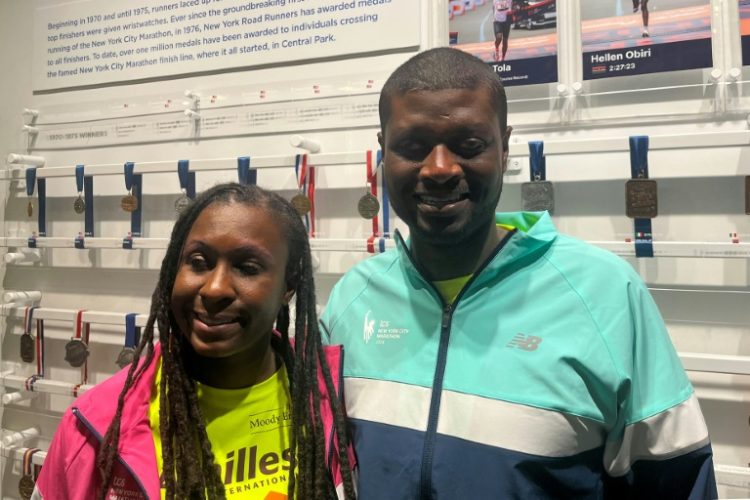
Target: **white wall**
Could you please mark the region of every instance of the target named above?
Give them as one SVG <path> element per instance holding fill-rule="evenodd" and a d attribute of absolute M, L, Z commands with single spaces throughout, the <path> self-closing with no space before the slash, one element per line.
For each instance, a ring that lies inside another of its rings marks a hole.
<path fill-rule="evenodd" d="M 584 85 L 580 96 L 558 98 L 556 85 L 509 89 L 510 123 L 515 126 L 514 151 L 522 169 L 510 171 L 499 209 L 520 209 L 520 182 L 527 179 L 526 161 L 519 153 L 527 140 L 562 141 L 616 136 L 626 144 L 628 134 L 679 135 L 733 130 L 747 131 L 745 83 L 712 85 L 708 69 L 662 75 L 630 77 Z M 34 2 L 1 0 L 0 15 L 0 159 L 12 152 L 26 152 L 20 112 L 26 106 L 59 113 L 107 113 L 121 104 L 171 99 L 180 104 L 185 88 L 237 100 L 248 89 L 294 89 L 327 82 L 374 80 L 374 93 L 349 97 L 346 102 L 372 104 L 385 77 L 411 53 L 401 52 L 354 59 L 336 59 L 326 62 L 40 96 L 31 95 Z M 747 258 L 663 258 L 631 261 L 653 290 L 678 351 L 750 356 L 749 268 Z M 652 151 L 649 157 L 652 177 L 659 178 L 660 215 L 654 222 L 655 241 L 728 242 L 728 233 L 737 232 L 742 241 L 750 241 L 750 221 L 743 211 L 742 176 L 749 175 L 747 146 L 690 148 L 688 141 L 675 149 Z M 163 252 L 159 250 L 90 250 L 58 249 L 44 251 L 42 263 L 2 267 L 4 290 L 43 290 L 43 307 L 146 313 Z M 624 151 L 548 155 L 548 179 L 555 181 L 556 201 L 555 222 L 561 230 L 589 241 L 621 241 L 632 234 L 632 222 L 624 216 L 624 182 L 629 176 L 628 153 Z M 251 128 L 238 136 L 208 139 L 186 135 L 184 140 L 162 143 L 43 151 L 48 166 L 121 164 L 125 161 L 142 162 L 294 154 L 288 131 L 256 135 Z M 717 464 L 746 467 L 750 459 L 750 434 L 748 430 L 748 376 L 690 372 L 710 428 Z M 370 224 L 356 217 L 355 205 L 364 190 L 364 164 L 318 169 L 318 224 L 323 238 L 367 238 Z M 374 115 L 367 115 L 366 124 L 353 128 L 340 115 L 321 120 L 311 131 L 303 122 L 289 128 L 319 140 L 325 153 L 375 149 L 377 126 Z M 71 397 L 39 394 L 33 402 L 2 407 L 2 429 L 21 430 L 33 423 L 41 428 L 43 447 L 54 432 L 59 412 L 70 403 Z M 172 205 L 179 192 L 175 173 L 147 176 L 145 191 L 148 207 L 143 230 L 149 237 L 167 237 L 174 217 Z M 124 188 L 121 176 L 97 177 L 97 235 L 123 237 L 129 228 L 127 215 L 118 208 Z M 71 178 L 48 180 L 48 235 L 73 237 L 83 226 L 70 207 L 75 195 Z M 28 236 L 36 225 L 26 217 L 24 182 L 3 180 L 2 237 Z M 71 323 L 49 323 L 47 349 L 48 377 L 77 384 L 80 374 L 63 362 L 64 337 L 71 333 Z M 340 274 L 368 254 L 318 251 L 320 266 L 317 278 L 321 305 Z M 93 328 L 90 382 L 100 381 L 113 372 L 118 346 L 95 341 L 116 338 L 117 329 Z M 29 376 L 34 369 L 18 362 L 19 318 L 2 318 L 1 369 Z M 443 9 L 424 1 L 421 46 L 433 46 L 448 33 Z M 292 195 L 295 181 L 292 168 L 260 170 L 259 184 Z M 725 74 L 737 61 L 736 31 L 724 29 L 717 65 Z M 18 463 L 2 459 L 2 497 L 16 495 Z M 198 190 L 223 179 L 236 179 L 234 170 L 198 174 Z M 730 479 L 746 487 L 721 485 L 722 496 L 750 496 L 748 480 Z M 714 0 L 718 19 L 728 26 L 737 9 Z M 578 80 L 574 63 L 561 62 L 561 81 L 568 86 Z M 575 0 L 558 0 L 560 11 L 577 16 Z M 575 54 L 576 41 L 565 37 L 567 55 Z M 301 98 L 295 105 L 310 106 L 310 98 Z M 643 92 L 627 91 L 637 88 L 662 88 Z M 612 89 L 618 93 L 594 95 Z"/>

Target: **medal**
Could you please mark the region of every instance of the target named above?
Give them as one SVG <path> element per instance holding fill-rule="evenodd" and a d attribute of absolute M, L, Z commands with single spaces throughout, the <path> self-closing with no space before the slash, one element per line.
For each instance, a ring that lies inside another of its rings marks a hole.
<path fill-rule="evenodd" d="M 378 215 L 380 208 L 380 204 L 377 198 L 368 192 L 359 199 L 357 207 L 358 212 L 361 217 L 365 219 L 372 219 Z M 369 189 L 369 182 L 368 184 L 368 191 Z"/>
<path fill-rule="evenodd" d="M 188 194 L 188 190 L 191 174 L 189 171 L 189 160 L 178 160 L 178 177 L 181 190 L 181 194 L 174 204 L 175 211 L 179 214 L 183 212 L 189 205 L 191 200 Z M 193 178 L 193 185 L 194 183 L 194 174 L 192 174 Z M 193 192 L 194 190 L 194 184 L 193 186 Z"/>
<path fill-rule="evenodd" d="M 79 193 L 78 197 L 74 200 L 73 207 L 75 212 L 78 214 L 85 212 L 85 208 L 86 206 L 84 201 L 82 197 L 82 193 Z"/>
<path fill-rule="evenodd" d="M 118 355 L 116 363 L 120 369 L 124 368 L 132 363 L 134 359 L 135 355 L 135 349 L 128 347 L 124 347 Z"/>
<path fill-rule="evenodd" d="M 85 337 L 86 341 L 84 340 L 83 333 L 84 328 L 82 318 L 83 310 L 79 310 L 76 315 L 75 330 L 74 336 L 65 346 L 65 360 L 73 367 L 81 367 L 86 363 L 89 353 L 87 344 L 89 325 L 85 326 L 86 333 Z"/>
<path fill-rule="evenodd" d="M 32 363 L 34 359 L 35 344 L 34 339 L 30 333 L 25 332 L 21 337 L 20 342 L 20 356 L 22 361 L 28 363 Z"/>
<path fill-rule="evenodd" d="M 29 200 L 27 206 L 27 213 L 28 217 L 33 217 L 33 203 L 31 198 L 33 195 L 36 179 L 36 167 L 31 167 L 26 169 L 25 176 L 26 174 L 26 189 Z"/>
<path fill-rule="evenodd" d="M 33 494 L 35 486 L 35 479 L 33 476 L 33 470 L 34 470 L 32 462 L 33 455 L 40 450 L 37 448 L 29 448 L 24 452 L 23 461 L 22 478 L 19 480 L 18 489 L 20 497 L 25 500 L 30 500 Z"/>
<path fill-rule="evenodd" d="M 77 165 L 75 169 L 76 181 L 78 196 L 74 201 L 73 206 L 75 213 L 80 214 L 84 212 L 86 208 L 86 204 L 83 199 L 84 179 L 84 165 Z"/>
<path fill-rule="evenodd" d="M 291 199 L 291 203 L 297 213 L 301 216 L 305 216 L 310 212 L 312 204 L 309 198 L 300 192 Z"/>
<path fill-rule="evenodd" d="M 130 213 L 135 212 L 138 208 L 138 201 L 136 197 L 130 192 L 127 196 L 122 197 L 120 205 L 123 210 Z"/>
<path fill-rule="evenodd" d="M 551 213 L 554 208 L 554 192 L 552 183 L 550 181 L 534 180 L 536 181 L 522 183 L 521 187 L 522 205 L 524 211 L 547 211 Z"/>
<path fill-rule="evenodd" d="M 116 363 L 121 369 L 124 368 L 132 363 L 134 359 L 137 345 L 139 341 L 140 333 L 139 329 L 135 325 L 137 313 L 130 313 L 125 315 L 125 343 L 123 348 L 117 358 Z"/>
<path fill-rule="evenodd" d="M 182 213 L 189 205 L 191 201 L 184 192 L 183 195 L 178 198 L 175 202 L 174 207 L 176 212 L 178 213 Z"/>
<path fill-rule="evenodd" d="M 655 180 L 643 179 L 638 178 L 627 181 L 626 186 L 626 215 L 630 218 L 655 218 L 658 214 L 657 184 Z"/>
<path fill-rule="evenodd" d="M 135 212 L 138 208 L 138 198 L 133 194 L 135 186 L 133 185 L 134 177 L 134 162 L 126 162 L 124 165 L 124 170 L 125 184 L 128 194 L 121 199 L 121 208 L 125 211 L 130 213 Z"/>
<path fill-rule="evenodd" d="M 34 361 L 35 343 L 33 336 L 31 334 L 31 327 L 33 320 L 33 312 L 38 307 L 34 306 L 26 307 L 24 313 L 24 332 L 20 340 L 20 357 L 23 362 L 30 363 Z"/>
<path fill-rule="evenodd" d="M 66 355 L 64 359 L 73 367 L 81 367 L 86 361 L 89 355 L 89 351 L 86 343 L 81 340 L 82 339 L 72 338 L 65 346 Z"/>

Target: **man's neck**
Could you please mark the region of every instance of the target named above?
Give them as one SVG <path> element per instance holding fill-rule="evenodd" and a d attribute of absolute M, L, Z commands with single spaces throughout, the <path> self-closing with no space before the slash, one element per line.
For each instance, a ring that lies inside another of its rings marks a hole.
<path fill-rule="evenodd" d="M 504 229 L 496 227 L 493 219 L 492 225 L 483 231 L 479 231 L 470 237 L 462 239 L 451 245 L 437 245 L 431 242 L 425 241 L 415 236 L 411 237 L 411 254 L 419 269 L 428 281 L 439 281 L 451 279 L 473 274 L 493 252 L 508 232 Z"/>

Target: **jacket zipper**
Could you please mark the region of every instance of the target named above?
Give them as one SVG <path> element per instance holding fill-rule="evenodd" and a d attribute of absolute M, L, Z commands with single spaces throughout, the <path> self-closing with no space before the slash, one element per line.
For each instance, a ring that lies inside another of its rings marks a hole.
<path fill-rule="evenodd" d="M 71 410 L 76 417 L 98 441 L 101 446 L 103 438 L 96 430 L 90 422 L 85 418 L 77 407 L 73 407 Z M 131 468 L 122 458 L 118 453 L 116 456 L 118 461 L 130 474 L 138 486 L 145 499 L 150 499 L 143 485 L 140 480 Z"/>
<path fill-rule="evenodd" d="M 435 369 L 435 374 L 433 380 L 427 427 L 424 440 L 420 479 L 420 500 L 432 500 L 432 471 L 440 405 L 449 344 L 452 316 L 461 298 L 475 280 L 502 249 L 517 230 L 508 232 L 494 250 L 477 269 L 461 290 L 452 304 L 445 304 L 442 296 L 432 282 L 425 279 L 421 274 L 409 251 L 405 252 L 415 269 L 440 299 L 442 306 L 441 330 Z"/>

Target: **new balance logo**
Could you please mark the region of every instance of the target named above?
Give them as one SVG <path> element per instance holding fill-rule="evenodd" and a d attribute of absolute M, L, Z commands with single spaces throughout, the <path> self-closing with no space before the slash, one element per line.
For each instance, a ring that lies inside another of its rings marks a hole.
<path fill-rule="evenodd" d="M 527 351 L 532 351 L 536 350 L 543 339 L 541 337 L 529 335 L 525 335 L 520 333 L 514 336 L 512 340 L 508 343 L 506 347 L 512 348 L 516 348 L 521 349 Z"/>

